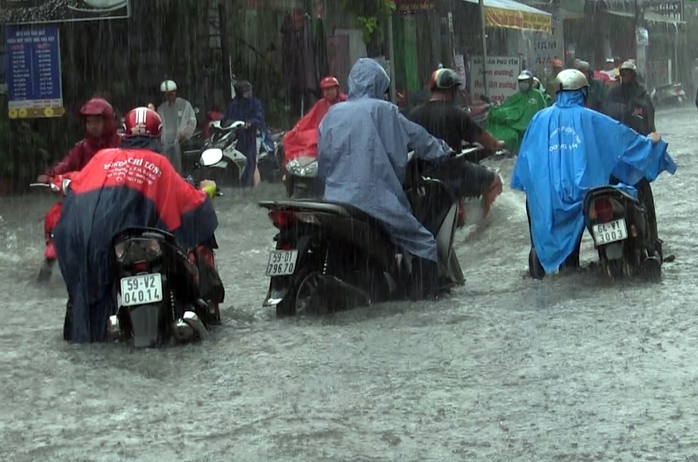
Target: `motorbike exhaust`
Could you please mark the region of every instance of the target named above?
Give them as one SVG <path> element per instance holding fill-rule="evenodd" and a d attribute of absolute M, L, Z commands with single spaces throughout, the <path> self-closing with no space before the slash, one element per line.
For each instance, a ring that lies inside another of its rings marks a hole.
<path fill-rule="evenodd" d="M 172 324 L 173 334 L 177 340 L 181 341 L 185 341 L 191 339 L 194 333 L 193 327 L 186 322 L 181 318 Z"/>
<path fill-rule="evenodd" d="M 208 339 L 208 333 L 205 327 L 200 319 L 197 314 L 191 311 L 186 311 L 183 316 L 182 320 L 192 328 L 199 335 L 197 336 L 202 340 Z"/>

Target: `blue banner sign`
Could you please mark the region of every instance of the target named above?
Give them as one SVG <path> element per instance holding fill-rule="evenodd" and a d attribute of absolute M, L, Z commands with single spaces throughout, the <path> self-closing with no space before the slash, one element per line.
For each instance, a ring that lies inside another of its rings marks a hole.
<path fill-rule="evenodd" d="M 8 88 L 8 105 L 10 118 L 29 118 L 62 116 L 65 112 L 63 105 L 61 78 L 59 34 L 58 26 L 5 26 L 6 59 L 6 77 Z"/>

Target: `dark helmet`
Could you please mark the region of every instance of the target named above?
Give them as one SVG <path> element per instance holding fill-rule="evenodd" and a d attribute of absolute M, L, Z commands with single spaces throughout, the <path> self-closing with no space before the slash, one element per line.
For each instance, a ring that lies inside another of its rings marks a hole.
<path fill-rule="evenodd" d="M 252 86 L 250 82 L 245 80 L 241 80 L 243 81 L 237 81 L 235 84 L 235 90 L 237 94 L 241 94 L 252 90 Z"/>
<path fill-rule="evenodd" d="M 462 81 L 459 75 L 454 70 L 447 68 L 442 68 L 432 72 L 431 83 L 431 90 L 446 90 L 461 86 L 462 85 Z"/>

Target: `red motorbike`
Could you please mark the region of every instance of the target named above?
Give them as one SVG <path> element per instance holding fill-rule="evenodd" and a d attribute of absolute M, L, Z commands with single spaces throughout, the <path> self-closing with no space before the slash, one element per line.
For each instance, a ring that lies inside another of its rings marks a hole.
<path fill-rule="evenodd" d="M 44 260 L 37 279 L 39 283 L 44 283 L 50 280 L 56 260 L 56 251 L 53 242 L 53 231 L 59 220 L 63 204 L 62 201 L 53 205 L 47 213 L 44 219 L 44 234 L 46 246 L 44 254 Z M 46 183 L 32 183 L 29 187 L 39 187 L 49 189 L 53 193 L 60 194 L 64 197 L 67 193 L 68 187 L 70 183 L 70 174 L 58 175 L 52 178 Z"/>

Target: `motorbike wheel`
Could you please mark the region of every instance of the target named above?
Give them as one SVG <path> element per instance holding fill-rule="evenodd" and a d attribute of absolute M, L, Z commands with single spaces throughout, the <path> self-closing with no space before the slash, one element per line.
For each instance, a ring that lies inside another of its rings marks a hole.
<path fill-rule="evenodd" d="M 317 272 L 305 270 L 294 280 L 298 282 L 288 292 L 282 301 L 276 305 L 276 317 L 286 317 L 295 316 L 299 314 L 318 314 L 324 311 L 323 300 L 318 291 Z"/>

